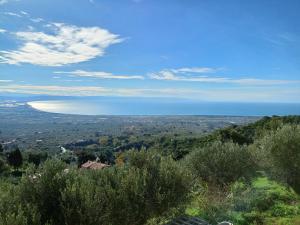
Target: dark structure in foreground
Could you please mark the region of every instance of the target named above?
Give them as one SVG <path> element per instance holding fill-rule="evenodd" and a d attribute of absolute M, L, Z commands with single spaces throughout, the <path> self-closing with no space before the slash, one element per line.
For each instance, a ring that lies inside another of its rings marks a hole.
<path fill-rule="evenodd" d="M 166 225 L 211 225 L 206 221 L 197 217 L 182 216 L 180 217 L 175 219 Z M 217 224 L 219 225 L 233 225 L 232 223 L 224 221 L 225 222 L 221 222 Z"/>
<path fill-rule="evenodd" d="M 201 219 L 197 217 L 193 217 L 184 216 L 177 218 L 170 222 L 171 223 L 165 224 L 168 225 L 210 225 L 209 223 L 204 220 Z"/>

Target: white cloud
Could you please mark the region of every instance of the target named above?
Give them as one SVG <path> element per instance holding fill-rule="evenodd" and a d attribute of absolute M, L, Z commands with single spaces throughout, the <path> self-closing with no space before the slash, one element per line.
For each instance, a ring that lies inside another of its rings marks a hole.
<path fill-rule="evenodd" d="M 1 29 L 0 27 L 0 33 L 4 33 L 7 32 L 5 29 Z"/>
<path fill-rule="evenodd" d="M 21 14 L 26 16 L 30 16 L 28 15 L 30 14 L 24 11 L 20 11 Z"/>
<path fill-rule="evenodd" d="M 147 89 L 143 88 L 112 88 L 93 86 L 48 86 L 26 85 L 0 85 L 0 92 L 31 94 L 53 95 L 60 96 L 121 96 L 144 97 L 168 97 L 183 98 L 195 100 L 216 101 L 225 101 L 230 102 L 234 101 L 239 102 L 299 102 L 300 90 L 296 88 L 287 90 L 286 89 L 272 88 L 267 88 L 263 87 L 259 88 L 241 88 L 195 89 L 173 88 L 151 88 Z"/>
<path fill-rule="evenodd" d="M 171 71 L 175 73 L 213 73 L 217 71 L 218 71 L 218 69 L 205 67 L 194 67 L 190 68 L 186 68 L 172 69 Z"/>
<path fill-rule="evenodd" d="M 45 20 L 41 18 L 31 18 L 30 20 L 35 23 L 43 22 Z"/>
<path fill-rule="evenodd" d="M 13 82 L 13 80 L 0 80 L 0 84 L 1 82 L 4 83 Z"/>
<path fill-rule="evenodd" d="M 103 79 L 144 79 L 144 77 L 143 76 L 133 75 L 116 75 L 111 73 L 99 71 L 89 71 L 78 70 L 74 71 L 67 72 L 63 71 L 57 71 L 53 73 L 60 74 L 69 74 L 74 76 L 85 77 L 91 77 Z"/>
<path fill-rule="evenodd" d="M 0 5 L 8 3 L 9 2 L 18 1 L 20 0 L 0 0 Z"/>
<path fill-rule="evenodd" d="M 132 96 L 139 95 L 141 91 L 133 89 L 111 88 L 92 86 L 48 86 L 26 85 L 7 85 L 5 86 L 0 86 L 0 92 L 20 93 L 29 94 L 41 94 L 46 95 L 69 96 L 106 96 L 110 95 L 119 96 Z"/>
<path fill-rule="evenodd" d="M 103 56 L 106 48 L 113 44 L 122 42 L 122 40 L 119 36 L 99 27 L 80 27 L 59 23 L 54 23 L 49 26 L 54 34 L 49 34 L 42 32 L 15 32 L 16 37 L 24 42 L 23 45 L 16 50 L 0 51 L 0 63 L 13 64 L 27 63 L 44 66 L 59 66 L 87 61 L 99 56 Z"/>
<path fill-rule="evenodd" d="M 7 3 L 9 1 L 7 0 L 0 0 L 0 5 L 3 4 Z"/>
<path fill-rule="evenodd" d="M 276 85 L 285 84 L 300 83 L 300 80 L 268 80 L 252 78 L 242 78 L 236 79 L 225 77 L 212 77 L 205 75 L 206 76 L 201 75 L 195 76 L 196 75 L 191 76 L 192 73 L 212 73 L 217 71 L 217 69 L 209 68 L 184 68 L 180 69 L 167 69 L 154 73 L 147 74 L 152 79 L 160 80 L 181 81 L 192 82 L 215 83 L 227 83 L 245 85 Z"/>
<path fill-rule="evenodd" d="M 22 16 L 22 15 L 17 13 L 11 12 L 5 12 L 2 14 L 7 15 L 21 18 Z"/>

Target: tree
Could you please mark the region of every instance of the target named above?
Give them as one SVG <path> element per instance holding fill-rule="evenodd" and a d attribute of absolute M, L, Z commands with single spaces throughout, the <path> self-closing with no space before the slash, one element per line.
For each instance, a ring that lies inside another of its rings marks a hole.
<path fill-rule="evenodd" d="M 0 175 L 5 169 L 5 163 L 0 157 Z"/>
<path fill-rule="evenodd" d="M 300 126 L 290 125 L 285 125 L 280 129 L 276 131 L 271 133 L 261 140 L 257 146 L 257 158 L 262 159 L 261 162 L 262 166 L 265 166 L 269 170 L 270 174 L 274 176 L 279 179 L 284 180 L 298 193 L 300 193 Z"/>
<path fill-rule="evenodd" d="M 104 149 L 106 150 L 101 150 L 98 152 L 96 154 L 100 161 L 100 162 L 104 163 L 108 163 L 110 164 L 114 163 L 114 156 L 112 151 L 108 149 Z"/>
<path fill-rule="evenodd" d="M 76 153 L 76 154 L 78 158 L 77 163 L 78 161 L 78 166 L 79 166 L 88 161 L 88 160 L 92 160 L 92 161 L 96 159 L 96 156 L 94 154 L 87 151 L 80 151 Z"/>
<path fill-rule="evenodd" d="M 237 144 L 230 142 L 225 143 L 219 142 L 214 142 L 207 146 L 197 150 L 191 153 L 187 158 L 186 162 L 192 173 L 197 177 L 210 184 L 220 186 L 225 186 L 241 178 L 251 176 L 255 172 L 256 166 L 254 158 L 249 150 L 246 146 L 240 146 Z"/>
<path fill-rule="evenodd" d="M 8 152 L 7 162 L 8 160 L 9 165 L 13 166 L 15 169 L 21 166 L 23 162 L 23 158 L 21 153 L 19 149 L 20 148 L 16 148 L 15 150 L 10 152 L 9 154 Z"/>
<path fill-rule="evenodd" d="M 28 155 L 28 162 L 31 163 L 35 164 L 37 167 L 41 162 L 46 160 L 48 156 L 47 153 L 39 152 L 31 151 L 33 152 L 29 152 Z"/>
<path fill-rule="evenodd" d="M 0 142 L 0 152 L 1 154 L 4 150 L 2 144 Z"/>

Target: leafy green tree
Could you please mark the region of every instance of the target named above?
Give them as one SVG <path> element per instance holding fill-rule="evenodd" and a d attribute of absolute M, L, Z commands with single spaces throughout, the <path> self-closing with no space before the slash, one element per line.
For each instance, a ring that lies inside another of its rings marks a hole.
<path fill-rule="evenodd" d="M 30 168 L 26 176 L 24 176 L 19 186 L 19 192 L 18 196 L 19 198 L 18 202 L 24 211 L 29 204 L 34 208 L 38 209 L 39 214 L 40 218 L 38 223 L 32 225 L 40 224 L 44 225 L 45 224 L 53 225 L 60 224 L 64 224 L 64 216 L 60 206 L 61 202 L 61 190 L 65 189 L 68 173 L 63 170 L 66 168 L 66 164 L 58 160 L 48 160 L 36 170 L 34 167 Z"/>
<path fill-rule="evenodd" d="M 219 137 L 222 142 L 227 142 L 232 141 L 232 142 L 240 144 L 240 145 L 247 144 L 251 143 L 251 139 L 250 139 L 246 136 L 242 134 L 242 133 L 235 129 L 237 127 L 233 127 L 231 128 L 226 128 L 219 131 Z"/>
<path fill-rule="evenodd" d="M 28 162 L 31 163 L 32 163 L 37 166 L 42 162 L 46 160 L 48 156 L 48 154 L 46 153 L 34 151 L 32 151 L 28 153 Z"/>
<path fill-rule="evenodd" d="M 1 154 L 4 150 L 2 144 L 0 142 L 0 152 Z"/>
<path fill-rule="evenodd" d="M 256 150 L 258 161 L 260 158 L 260 163 L 264 169 L 268 170 L 271 174 L 278 178 L 287 182 L 298 193 L 300 193 L 300 126 L 290 125 L 285 125 L 280 129 L 266 136 L 256 144 Z"/>
<path fill-rule="evenodd" d="M 89 160 L 93 161 L 93 160 L 97 159 L 96 158 L 95 154 L 88 151 L 83 151 L 85 150 L 81 151 L 80 151 L 76 153 L 76 154 L 78 158 L 77 163 L 78 163 L 78 167 L 79 166 L 88 161 Z"/>
<path fill-rule="evenodd" d="M 112 150 L 106 149 L 105 150 L 101 150 L 96 153 L 97 157 L 99 158 L 100 162 L 104 163 L 108 163 L 110 164 L 114 163 L 114 156 Z"/>
<path fill-rule="evenodd" d="M 16 149 L 8 153 L 7 160 L 9 164 L 10 165 L 14 167 L 15 169 L 20 167 L 22 165 L 23 161 L 23 159 L 21 151 L 20 152 L 19 148 L 16 148 Z"/>
<path fill-rule="evenodd" d="M 62 207 L 65 217 L 65 224 L 75 225 L 102 224 L 127 225 L 136 224 L 144 224 L 150 219 L 167 214 L 170 209 L 175 208 L 184 203 L 188 196 L 190 185 L 190 180 L 188 175 L 174 160 L 151 153 L 145 151 L 137 152 L 132 151 L 127 154 L 128 161 L 122 166 L 115 167 L 98 171 L 83 171 L 75 176 L 75 179 L 68 180 L 66 188 L 62 191 Z"/>
<path fill-rule="evenodd" d="M 240 146 L 237 144 L 231 142 L 225 143 L 219 142 L 215 142 L 207 146 L 197 150 L 193 152 L 187 157 L 186 162 L 192 173 L 197 177 L 213 185 L 222 186 L 229 184 L 241 178 L 251 176 L 255 171 L 256 165 L 253 157 L 249 150 L 246 146 Z"/>
<path fill-rule="evenodd" d="M 4 159 L 3 161 L 0 157 L 0 175 L 5 169 L 5 164 Z"/>
<path fill-rule="evenodd" d="M 157 154 L 142 151 L 127 153 L 128 161 L 123 165 L 95 171 L 71 169 L 65 171 L 66 165 L 58 160 L 48 160 L 37 168 L 31 166 L 18 185 L 0 183 L 0 224 L 9 225 L 55 225 L 59 224 L 72 225 L 110 224 L 119 225 L 133 225 L 146 224 L 148 220 L 168 215 L 170 211 L 179 210 L 181 205 L 188 199 L 191 180 L 187 172 L 177 163 L 169 157 L 163 157 Z"/>

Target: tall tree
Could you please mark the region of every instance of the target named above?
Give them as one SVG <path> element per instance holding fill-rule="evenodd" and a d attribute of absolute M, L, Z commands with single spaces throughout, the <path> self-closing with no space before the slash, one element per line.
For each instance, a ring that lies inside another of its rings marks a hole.
<path fill-rule="evenodd" d="M 77 160 L 78 166 L 79 166 L 88 161 L 89 160 L 93 161 L 94 159 L 95 161 L 96 157 L 93 153 L 86 151 L 80 151 L 76 153 L 76 154 L 78 158 L 78 162 Z"/>
<path fill-rule="evenodd" d="M 18 149 L 20 148 L 16 148 L 15 150 L 10 152 L 9 154 L 8 152 L 7 162 L 8 160 L 9 165 L 13 166 L 15 169 L 21 166 L 23 162 L 23 158 L 20 150 Z"/>

